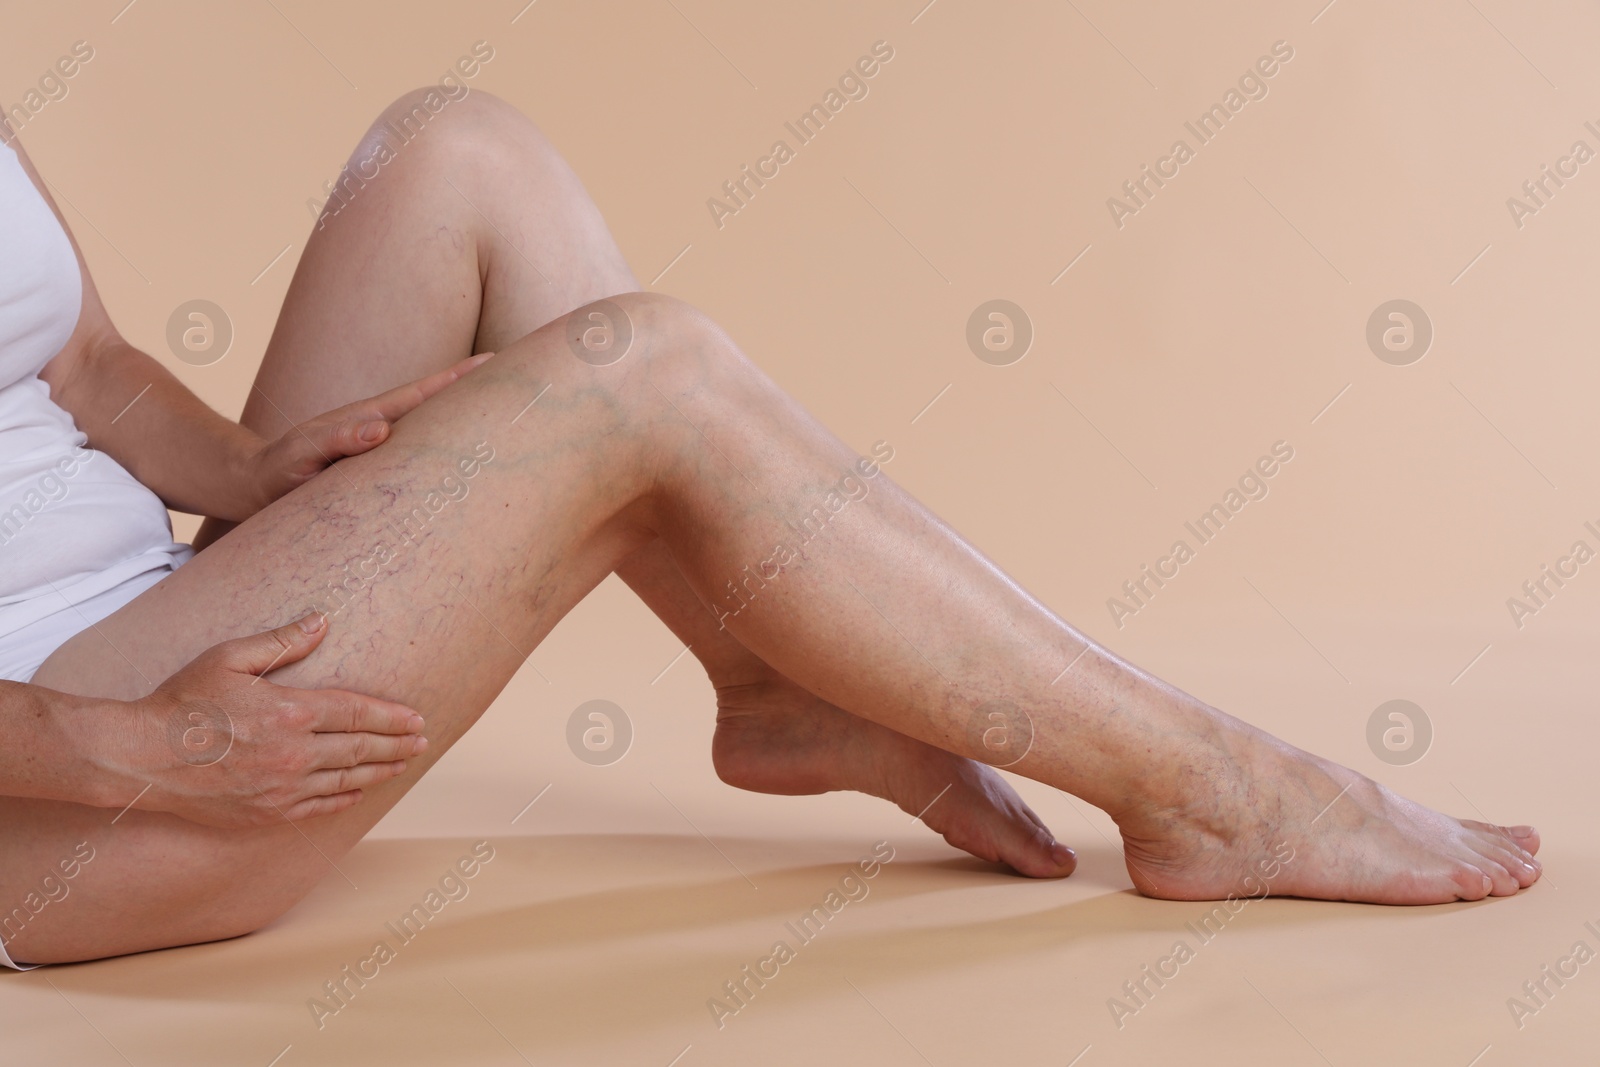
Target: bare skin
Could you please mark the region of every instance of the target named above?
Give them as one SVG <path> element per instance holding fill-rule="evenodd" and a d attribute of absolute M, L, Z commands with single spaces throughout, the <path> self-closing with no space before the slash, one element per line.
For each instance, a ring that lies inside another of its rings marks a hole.
<path fill-rule="evenodd" d="M 302 689 L 262 682 L 261 674 L 311 654 L 327 633 L 325 616 L 310 614 L 288 625 L 211 647 L 144 697 L 131 701 L 76 696 L 21 683 L 0 683 L 0 737 L 0 795 L 119 807 L 137 793 L 146 806 L 219 827 L 250 827 L 331 813 L 360 802 L 361 787 L 402 773 L 407 757 L 427 746 L 421 717 L 408 708 L 350 692 Z"/>
<path fill-rule="evenodd" d="M 398 421 L 383 447 L 342 461 L 247 519 L 169 579 L 50 657 L 36 684 L 132 700 L 218 640 L 290 621 L 312 605 L 332 611 L 330 631 L 315 654 L 272 675 L 279 684 L 354 689 L 423 710 L 430 745 L 397 777 L 368 787 L 363 804 L 298 824 L 225 832 L 136 805 L 112 828 L 107 809 L 39 800 L 0 800 L 0 900 L 11 899 L 85 839 L 97 847 L 64 906 L 46 909 L 9 943 L 15 958 L 36 962 L 83 959 L 236 935 L 257 928 L 292 906 L 477 718 L 544 634 L 606 574 L 617 571 L 699 655 L 719 690 L 717 769 L 731 783 L 778 793 L 863 788 L 915 812 L 951 785 L 924 818 L 956 844 L 1034 874 L 1065 874 L 1072 862 L 983 759 L 1071 792 L 1108 811 L 1121 827 L 1134 886 L 1151 896 L 1202 900 L 1251 891 L 1246 880 L 1286 842 L 1295 855 L 1272 879 L 1273 893 L 1412 905 L 1509 894 L 1537 879 L 1537 834 L 1443 817 L 1217 711 L 1117 659 L 1049 612 L 880 472 L 801 554 L 765 564 L 861 458 L 809 417 L 700 313 L 669 299 L 640 293 L 576 180 L 532 128 L 506 106 L 476 93 L 386 167 L 307 246 L 244 423 L 261 435 L 479 352 L 499 354 Z M 632 324 L 632 345 L 617 362 L 600 367 L 575 355 L 595 295 L 611 297 L 599 311 Z M 745 581 L 746 606 L 719 622 L 706 605 L 730 611 L 726 583 Z M 349 594 L 330 599 L 329 584 L 360 575 Z"/>

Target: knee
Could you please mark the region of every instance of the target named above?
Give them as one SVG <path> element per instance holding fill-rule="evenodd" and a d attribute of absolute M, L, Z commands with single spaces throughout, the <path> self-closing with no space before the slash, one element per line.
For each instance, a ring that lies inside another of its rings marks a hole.
<path fill-rule="evenodd" d="M 463 404 L 484 403 L 471 398 L 483 391 L 504 392 L 508 411 L 517 416 L 547 388 L 556 388 L 555 398 L 566 397 L 562 410 L 577 420 L 576 429 L 595 441 L 637 442 L 646 439 L 635 435 L 683 427 L 685 417 L 693 423 L 709 413 L 704 405 L 739 406 L 748 414 L 772 385 L 741 352 L 725 332 L 705 314 L 681 300 L 659 294 L 638 291 L 619 293 L 585 304 L 502 349 L 493 361 L 461 382 Z M 660 445 L 658 438 L 649 436 L 649 444 Z"/>
<path fill-rule="evenodd" d="M 383 110 L 370 128 L 368 136 L 385 137 L 394 151 L 416 149 L 418 155 L 441 154 L 457 162 L 471 157 L 477 165 L 485 155 L 511 152 L 553 154 L 552 146 L 532 120 L 513 105 L 493 94 L 458 83 L 453 88 L 442 85 L 423 86 L 402 94 Z"/>
<path fill-rule="evenodd" d="M 583 361 L 600 368 L 616 365 L 623 373 L 615 377 L 619 386 L 641 379 L 666 394 L 680 395 L 759 374 L 723 329 L 701 310 L 677 298 L 650 292 L 623 293 L 578 307 L 563 322 L 568 348 Z"/>
<path fill-rule="evenodd" d="M 401 94 L 382 111 L 366 131 L 343 168 L 336 191 L 349 196 L 390 168 L 420 175 L 437 168 L 447 168 L 463 180 L 461 161 L 472 160 L 472 170 L 479 171 L 500 161 L 526 169 L 531 161 L 558 159 L 553 147 L 531 120 L 506 101 L 458 82 L 425 86 Z"/>

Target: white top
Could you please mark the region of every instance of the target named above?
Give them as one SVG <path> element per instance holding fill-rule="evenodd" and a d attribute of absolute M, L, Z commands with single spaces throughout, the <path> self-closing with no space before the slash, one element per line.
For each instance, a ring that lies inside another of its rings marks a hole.
<path fill-rule="evenodd" d="M 0 651 L 27 628 L 50 615 L 77 606 L 141 574 L 182 563 L 191 550 L 174 542 L 164 504 L 110 457 L 86 447 L 87 439 L 67 412 L 53 402 L 38 372 L 62 349 L 76 327 L 82 303 L 82 281 L 69 238 L 10 147 L 0 144 Z"/>

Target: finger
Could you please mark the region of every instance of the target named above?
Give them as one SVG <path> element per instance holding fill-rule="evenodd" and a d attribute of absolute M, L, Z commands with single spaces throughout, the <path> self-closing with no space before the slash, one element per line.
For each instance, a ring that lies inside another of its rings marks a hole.
<path fill-rule="evenodd" d="M 347 691 L 330 689 L 317 691 L 316 715 L 311 727 L 314 733 L 332 733 L 418 734 L 425 724 L 420 714 L 407 706 Z"/>
<path fill-rule="evenodd" d="M 445 370 L 396 388 L 374 397 L 338 408 L 298 427 L 303 440 L 312 449 L 295 465 L 305 477 L 317 473 L 330 461 L 366 452 L 387 440 L 392 428 L 390 424 L 416 408 L 424 401 L 492 357 L 495 353 L 481 353 L 460 362 Z"/>
<path fill-rule="evenodd" d="M 207 654 L 219 667 L 236 672 L 260 676 L 273 669 L 301 660 L 320 644 L 328 630 L 327 615 L 314 613 L 289 624 L 257 634 L 220 643 L 208 650 Z"/>
<path fill-rule="evenodd" d="M 412 384 L 423 394 L 423 399 L 430 397 L 483 364 L 495 355 L 492 351 L 474 355 L 458 362 L 445 370 L 418 380 Z"/>
<path fill-rule="evenodd" d="M 374 448 L 388 438 L 391 427 L 376 411 L 353 405 L 354 410 L 341 409 L 300 426 L 289 443 L 299 455 L 290 464 L 291 469 L 301 475 L 314 475 L 330 463 L 342 458 L 361 454 Z"/>
<path fill-rule="evenodd" d="M 451 367 L 339 410 L 340 414 L 352 419 L 380 419 L 393 421 L 413 410 L 425 400 L 439 392 L 492 357 L 495 353 L 481 353 L 459 362 Z"/>
<path fill-rule="evenodd" d="M 284 816 L 292 822 L 336 813 L 352 807 L 362 799 L 363 795 L 359 789 L 332 795 L 311 797 L 298 802 L 290 807 L 284 812 Z"/>
<path fill-rule="evenodd" d="M 305 778 L 305 791 L 315 796 L 331 796 L 376 785 L 397 776 L 406 770 L 405 761 L 391 761 L 379 763 L 364 763 L 357 766 L 314 771 Z"/>
<path fill-rule="evenodd" d="M 407 734 L 395 735 L 365 733 L 343 734 L 324 733 L 318 736 L 311 766 L 314 770 L 346 768 L 369 763 L 380 763 L 404 759 L 418 755 L 427 750 L 428 740 L 420 735 Z"/>

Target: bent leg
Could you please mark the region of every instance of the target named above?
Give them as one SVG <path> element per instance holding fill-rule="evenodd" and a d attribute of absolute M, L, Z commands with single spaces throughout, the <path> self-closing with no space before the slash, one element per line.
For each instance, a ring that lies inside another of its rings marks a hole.
<path fill-rule="evenodd" d="M 284 676 L 297 684 L 357 687 L 419 705 L 429 713 L 430 763 L 478 716 L 533 644 L 604 574 L 656 544 L 708 604 L 737 578 L 745 591 L 727 625 L 740 642 L 826 700 L 924 742 L 995 760 L 990 724 L 1032 728 L 1032 743 L 1012 767 L 1105 806 L 1123 826 L 1135 884 L 1154 895 L 1205 897 L 1238 891 L 1241 874 L 1282 839 L 1298 850 L 1278 891 L 1350 899 L 1420 902 L 1511 891 L 1534 878 L 1526 850 L 1499 832 L 1446 819 L 1402 801 L 1356 775 L 1290 749 L 1136 672 L 1058 621 L 882 476 L 814 542 L 791 543 L 855 458 L 758 374 L 703 319 L 673 303 L 631 296 L 618 301 L 636 317 L 637 348 L 615 368 L 594 368 L 573 358 L 560 327 L 524 340 L 406 420 L 380 452 L 348 461 L 260 515 L 151 593 L 51 657 L 38 683 L 120 696 L 136 696 L 214 640 L 254 630 L 319 602 L 337 614 L 329 646 Z M 252 930 L 296 900 L 401 794 L 420 767 L 345 815 L 249 835 L 226 835 L 135 808 L 108 830 L 109 812 L 64 805 L 0 802 L 0 891 L 20 896 L 30 871 L 49 869 L 81 840 L 95 841 L 100 854 L 74 887 L 81 907 L 49 909 L 12 944 L 18 957 L 47 963 L 201 940 Z M 527 417 L 511 421 L 546 384 L 551 391 Z M 1048 683 L 1087 648 L 1059 686 Z M 353 582 L 333 601 L 328 586 Z"/>
<path fill-rule="evenodd" d="M 657 298 L 619 297 L 641 328 L 632 353 L 616 367 L 595 368 L 571 356 L 560 322 L 512 346 L 400 422 L 384 448 L 331 469 L 242 524 L 163 583 L 54 653 L 34 680 L 43 687 L 135 698 L 216 641 L 257 631 L 259 619 L 293 618 L 315 608 L 331 615 L 330 634 L 312 658 L 274 673 L 275 681 L 388 694 L 424 712 L 430 746 L 406 774 L 368 790 L 364 803 L 338 815 L 245 833 L 215 830 L 133 806 L 112 826 L 110 810 L 0 800 L 0 899 L 21 898 L 31 877 L 88 840 L 98 854 L 76 877 L 70 899 L 39 914 L 8 942 L 15 958 L 35 963 L 89 958 L 230 936 L 257 928 L 298 900 L 474 721 L 553 625 L 623 559 L 652 538 L 663 478 L 688 484 L 703 444 L 663 400 L 698 380 L 708 385 L 742 375 L 724 352 L 696 344 L 675 306 Z M 535 411 L 517 417 L 542 390 L 547 392 Z"/>
<path fill-rule="evenodd" d="M 802 543 L 795 530 L 859 460 L 746 361 L 704 316 L 667 299 L 633 294 L 614 302 L 633 322 L 633 347 L 619 363 L 599 368 L 571 355 L 579 314 L 519 342 L 402 421 L 386 448 L 345 461 L 250 520 L 167 581 L 54 655 L 39 682 L 135 696 L 216 639 L 248 633 L 318 604 L 335 614 L 324 649 L 281 673 L 288 682 L 366 690 L 424 709 L 434 741 L 423 764 L 449 748 L 553 624 L 620 561 L 657 536 L 704 601 L 751 565 L 765 580 L 726 624 L 742 643 L 820 697 L 899 732 L 970 757 L 995 757 L 989 726 L 1031 727 L 1031 745 L 1000 748 L 1015 771 L 1068 790 L 1109 811 L 1124 831 L 1133 879 L 1146 893 L 1191 898 L 1230 894 L 1263 858 L 1294 850 L 1273 888 L 1295 895 L 1414 904 L 1513 891 L 1536 874 L 1509 836 L 1431 813 L 1342 768 L 1309 757 L 1164 685 L 1092 645 L 1058 684 L 1050 684 L 1087 643 L 880 473 L 866 496 L 835 512 L 825 535 Z M 191 843 L 152 872 L 149 854 L 124 862 L 110 844 L 74 890 L 88 901 L 71 916 L 106 915 L 105 929 L 69 929 L 46 913 L 19 938 L 18 957 L 49 962 L 239 933 L 324 873 L 317 854 L 340 854 L 400 795 L 420 768 L 375 789 L 365 805 L 319 821 L 226 840 L 135 808 L 123 822 Z M 7 874 L 44 863 L 90 827 L 69 822 L 28 838 L 26 806 L 0 805 Z M 272 885 L 238 884 L 237 870 L 275 869 Z M 227 905 L 209 909 L 219 866 L 228 867 Z M 348 600 L 330 601 L 329 585 L 355 573 Z"/>
<path fill-rule="evenodd" d="M 637 281 L 577 176 L 527 116 L 485 92 L 474 92 L 437 114 L 422 135 L 398 148 L 373 180 L 340 182 L 347 199 L 331 200 L 301 259 L 241 421 L 260 434 L 275 437 L 299 421 L 440 370 L 472 352 L 498 349 L 586 303 L 638 289 Z M 721 628 L 657 539 L 622 561 L 615 571 L 676 634 L 705 668 L 718 694 L 718 724 L 711 755 L 718 774 L 729 784 L 762 792 L 793 794 L 852 788 L 890 799 L 960 848 L 1039 877 L 1067 874 L 1075 862 L 998 773 L 844 712 L 785 678 Z M 362 165 L 422 98 L 420 92 L 404 95 L 378 119 L 353 154 L 345 174 L 372 173 Z M 221 535 L 226 525 L 208 521 L 202 543 Z"/>

